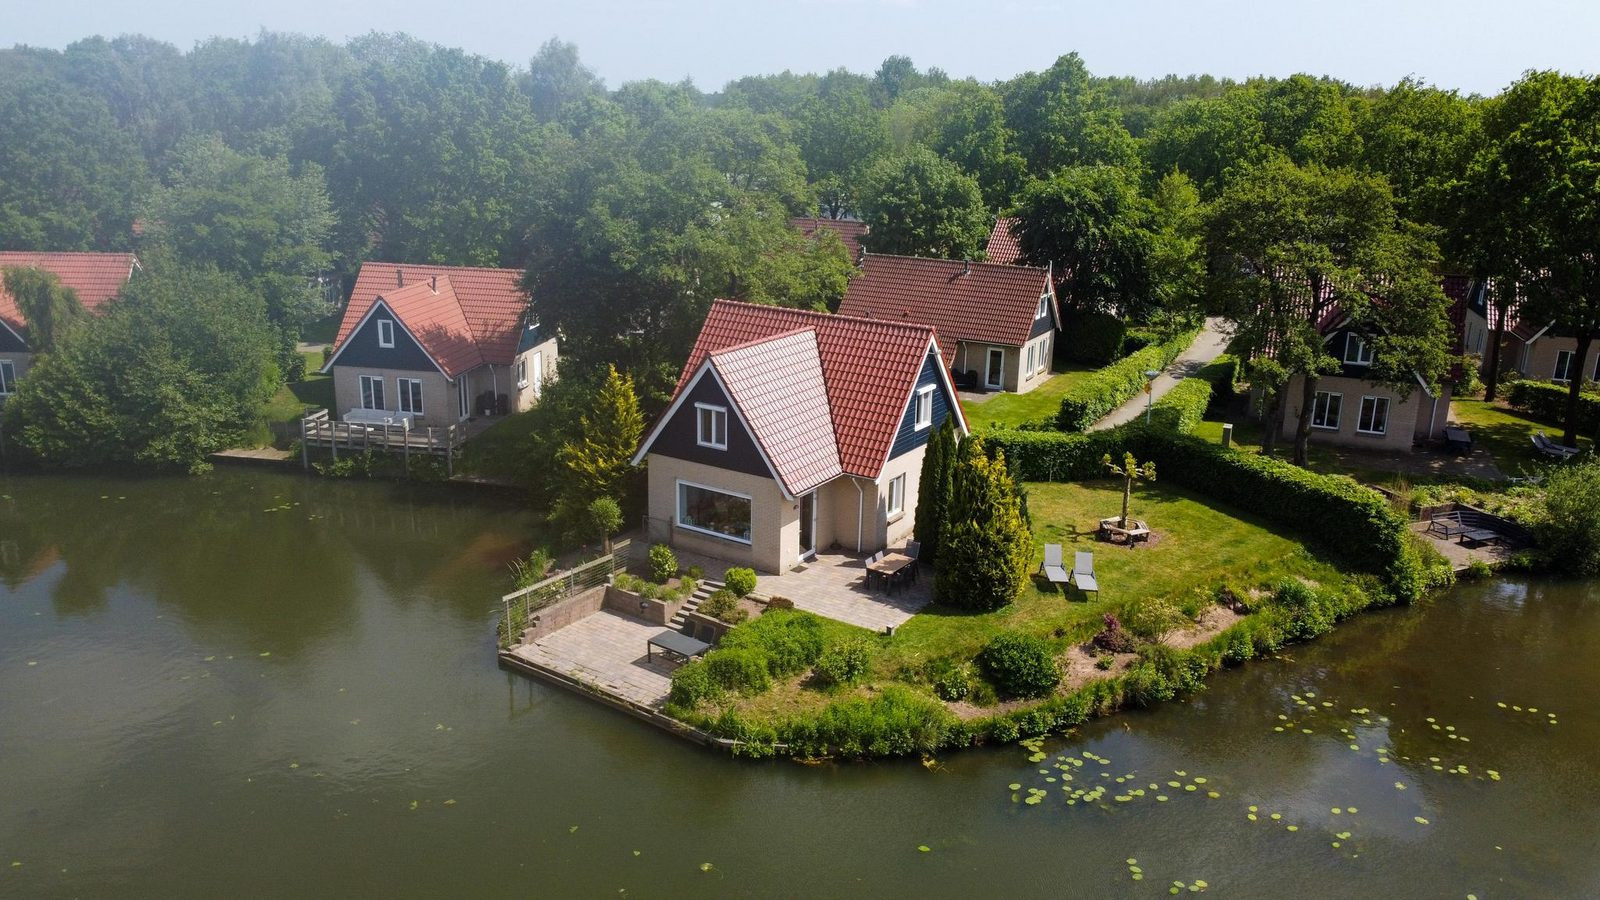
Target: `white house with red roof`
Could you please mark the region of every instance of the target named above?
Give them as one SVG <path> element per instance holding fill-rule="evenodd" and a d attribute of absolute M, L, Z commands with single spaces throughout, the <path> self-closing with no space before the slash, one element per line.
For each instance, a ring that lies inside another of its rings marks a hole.
<path fill-rule="evenodd" d="M 943 349 L 944 361 L 964 388 L 1025 393 L 1048 379 L 1061 319 L 1050 271 L 1044 268 L 867 253 L 860 261 L 860 275 L 852 280 L 837 312 L 843 315 L 917 323 L 936 328 Z"/>
<path fill-rule="evenodd" d="M 929 437 L 951 415 L 964 434 L 967 428 L 933 328 L 920 324 L 836 315 L 719 300 L 714 302 L 678 382 L 672 403 L 642 441 L 633 464 L 647 464 L 650 537 L 686 550 L 771 573 L 784 573 L 822 549 L 836 546 L 852 552 L 872 552 L 901 542 L 912 534 L 921 464 Z"/>
<path fill-rule="evenodd" d="M 140 266 L 135 254 L 129 253 L 0 251 L 0 272 L 14 268 L 37 268 L 53 273 L 63 285 L 73 290 L 82 306 L 89 312 L 95 312 L 116 296 Z M 18 381 L 33 363 L 35 352 L 28 342 L 27 325 L 16 302 L 0 283 L 0 402 L 13 392 Z"/>
<path fill-rule="evenodd" d="M 369 262 L 362 265 L 331 354 L 322 371 L 334 377 L 336 417 L 369 420 L 385 411 L 410 418 L 413 426 L 447 425 L 472 417 L 522 411 L 537 402 L 543 382 L 555 376 L 558 352 L 556 339 L 527 318 L 527 301 L 521 287 L 522 270 Z"/>

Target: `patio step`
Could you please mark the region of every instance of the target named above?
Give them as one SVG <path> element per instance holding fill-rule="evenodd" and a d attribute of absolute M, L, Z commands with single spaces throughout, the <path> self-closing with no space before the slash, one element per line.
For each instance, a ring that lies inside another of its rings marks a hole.
<path fill-rule="evenodd" d="M 706 579 L 701 581 L 695 592 L 685 603 L 678 613 L 669 620 L 669 626 L 676 630 L 681 628 L 686 620 L 686 614 L 696 610 L 701 603 L 716 591 L 724 587 L 723 582 Z"/>

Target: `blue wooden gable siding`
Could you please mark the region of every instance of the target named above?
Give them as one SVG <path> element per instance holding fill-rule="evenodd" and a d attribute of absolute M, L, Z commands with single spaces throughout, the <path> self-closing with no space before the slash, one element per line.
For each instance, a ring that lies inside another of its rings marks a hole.
<path fill-rule="evenodd" d="M 427 371 L 438 371 L 437 367 L 431 358 L 401 326 L 399 320 L 380 299 L 362 326 L 348 338 L 339 354 L 336 365 L 372 369 L 385 369 Z M 387 319 L 394 322 L 394 348 L 384 348 L 379 345 L 379 331 L 377 323 L 379 319 Z"/>
<path fill-rule="evenodd" d="M 531 349 L 544 341 L 545 336 L 540 325 L 522 325 L 516 352 L 519 355 Z"/>
<path fill-rule="evenodd" d="M 920 430 L 915 428 L 915 402 L 917 390 L 913 391 L 904 413 L 889 456 L 892 459 L 925 445 L 950 413 L 953 400 L 948 394 L 939 373 L 940 359 L 931 351 L 925 360 L 917 382 L 917 389 L 934 384 L 931 426 Z"/>
<path fill-rule="evenodd" d="M 733 406 L 709 371 L 691 388 L 678 409 L 664 426 L 650 449 L 652 453 L 762 477 L 771 477 L 771 473 L 762 458 L 753 438 L 743 427 Z M 696 402 L 725 407 L 728 411 L 728 445 L 725 451 L 698 445 Z"/>
<path fill-rule="evenodd" d="M 1035 319 L 1029 334 L 1029 340 L 1033 339 L 1045 334 L 1052 330 L 1055 326 L 1054 313 L 1048 309 L 1044 317 Z"/>
<path fill-rule="evenodd" d="M 14 334 L 8 326 L 0 325 L 0 353 L 22 353 L 31 352 L 27 343 Z"/>

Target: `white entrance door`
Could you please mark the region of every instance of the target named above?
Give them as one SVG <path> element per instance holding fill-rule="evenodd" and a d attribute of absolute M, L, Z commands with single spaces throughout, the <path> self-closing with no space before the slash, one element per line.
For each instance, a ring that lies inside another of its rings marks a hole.
<path fill-rule="evenodd" d="M 801 559 L 814 557 L 816 552 L 816 538 L 815 534 L 816 516 L 816 492 L 812 491 L 800 498 L 800 507 L 799 511 L 800 527 L 799 547 Z"/>
<path fill-rule="evenodd" d="M 995 348 L 990 348 L 987 353 L 986 377 L 985 386 L 992 389 L 998 389 L 1003 386 L 1004 364 L 1005 353 L 1003 349 Z"/>

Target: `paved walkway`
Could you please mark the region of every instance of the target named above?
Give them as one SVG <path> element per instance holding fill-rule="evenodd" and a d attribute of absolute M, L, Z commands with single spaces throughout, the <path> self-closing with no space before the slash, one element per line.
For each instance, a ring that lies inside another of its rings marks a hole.
<path fill-rule="evenodd" d="M 641 705 L 656 709 L 662 706 L 670 689 L 670 676 L 678 666 L 658 652 L 646 657 L 646 641 L 663 630 L 661 626 L 605 610 L 601 610 L 540 639 L 533 644 L 519 646 L 512 651 L 513 655 Z"/>
<path fill-rule="evenodd" d="M 1152 393 L 1149 399 L 1141 392 L 1091 426 L 1090 431 L 1106 430 L 1129 422 L 1145 414 L 1147 404 L 1159 399 L 1185 378 L 1193 375 L 1224 352 L 1231 336 L 1224 331 L 1224 321 L 1219 318 L 1209 318 L 1191 346 L 1178 356 L 1153 382 Z"/>
<path fill-rule="evenodd" d="M 892 594 L 880 589 L 869 591 L 865 585 L 866 568 L 860 559 L 851 555 L 821 553 L 814 560 L 781 575 L 758 575 L 757 593 L 767 596 L 782 596 L 792 600 L 796 608 L 839 621 L 880 632 L 887 627 L 899 627 L 932 600 L 932 572 L 923 572 L 917 581 L 898 587 Z"/>

